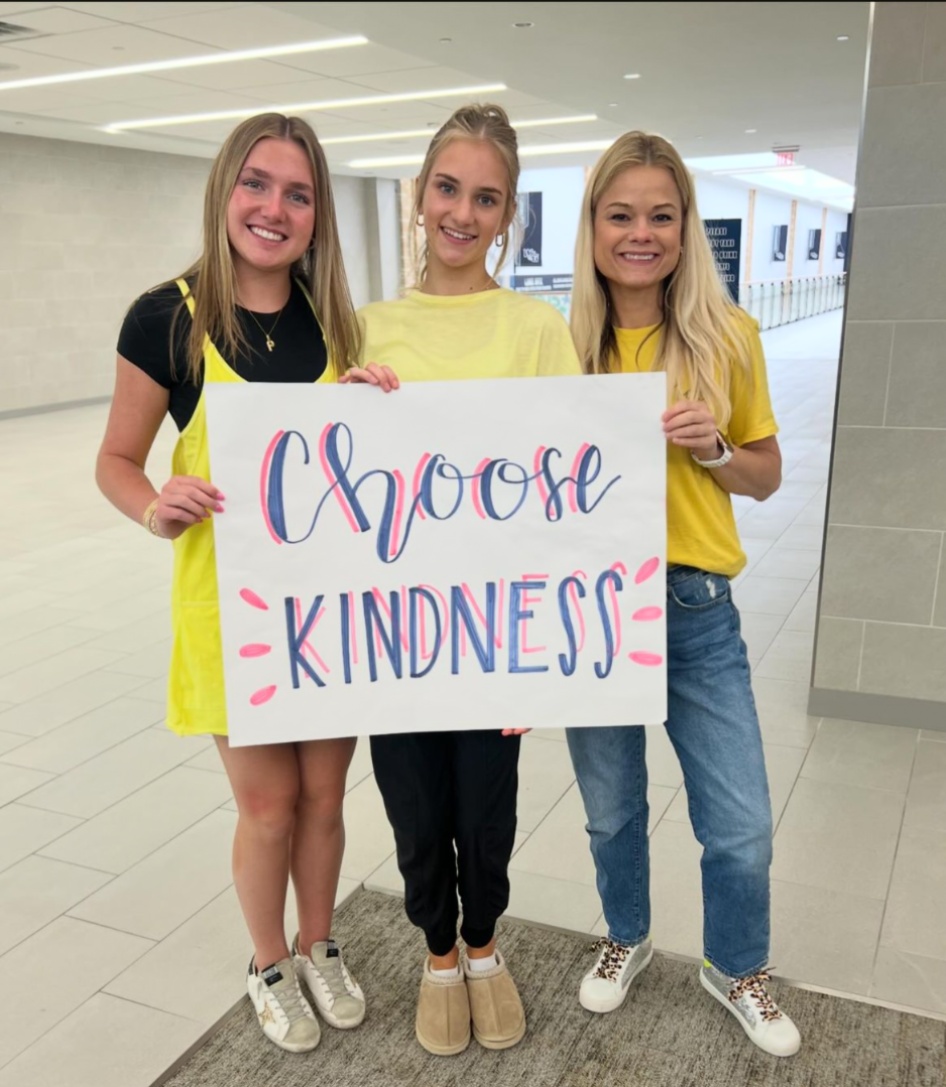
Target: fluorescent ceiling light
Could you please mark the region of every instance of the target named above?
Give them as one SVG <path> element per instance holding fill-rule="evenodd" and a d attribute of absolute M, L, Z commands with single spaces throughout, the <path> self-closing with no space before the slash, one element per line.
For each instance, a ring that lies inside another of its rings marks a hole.
<path fill-rule="evenodd" d="M 360 97 L 278 105 L 260 105 L 249 108 L 117 122 L 103 127 L 105 131 L 110 132 L 172 126 L 244 118 L 267 112 L 277 112 L 285 114 L 332 110 L 346 108 L 387 104 L 498 92 L 508 90 L 504 83 L 483 85 Z"/>
<path fill-rule="evenodd" d="M 786 195 L 850 210 L 853 203 L 854 187 L 848 183 L 801 164 L 786 166 L 778 165 L 776 153 L 765 152 L 750 154 L 688 158 L 684 162 L 692 170 L 732 179 L 748 186 L 757 186 Z"/>
<path fill-rule="evenodd" d="M 0 82 L 0 91 L 99 79 L 230 63 L 241 61 L 296 55 L 367 44 L 369 39 L 359 36 L 343 37 L 253 49 L 226 52 L 106 68 L 85 70 L 47 76 Z"/>
<path fill-rule="evenodd" d="M 598 140 L 581 142 L 526 146 L 518 148 L 520 157 L 526 157 L 605 150 L 612 145 L 613 140 Z M 423 164 L 425 155 L 411 155 L 391 157 L 358 159 L 346 164 L 351 168 L 362 168 L 367 169 L 394 166 Z"/>
<path fill-rule="evenodd" d="M 435 129 L 429 127 L 420 129 L 353 135 L 320 139 L 320 143 L 325 146 L 398 139 L 430 137 Z M 526 120 L 509 122 L 515 128 L 542 127 L 574 123 L 591 122 L 597 120 L 597 115 L 590 114 L 565 117 Z"/>

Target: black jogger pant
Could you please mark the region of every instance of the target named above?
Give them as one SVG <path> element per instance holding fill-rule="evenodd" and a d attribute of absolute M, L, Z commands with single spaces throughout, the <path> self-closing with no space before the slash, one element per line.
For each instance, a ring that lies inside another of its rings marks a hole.
<path fill-rule="evenodd" d="M 492 939 L 496 922 L 509 904 L 508 864 L 514 844 L 520 736 L 503 736 L 499 729 L 475 731 L 398 734 L 371 737 L 371 753 L 375 775 L 395 837 L 398 864 L 405 881 L 405 905 L 408 918 L 425 932 L 429 949 L 435 955 L 446 955 L 455 944 L 459 913 L 457 891 L 462 904 L 463 920 L 460 932 L 468 946 L 483 947 Z"/>

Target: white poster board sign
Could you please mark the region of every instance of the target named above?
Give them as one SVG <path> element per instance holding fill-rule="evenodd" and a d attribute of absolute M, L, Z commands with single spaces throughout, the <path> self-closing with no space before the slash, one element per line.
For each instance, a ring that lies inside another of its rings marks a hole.
<path fill-rule="evenodd" d="M 214 519 L 229 732 L 234 745 L 410 731 L 659 723 L 666 718 L 665 623 L 665 443 L 659 419 L 666 403 L 664 374 L 407 384 L 389 395 L 368 386 L 218 383 L 205 388 L 213 481 L 226 496 L 225 512 Z"/>

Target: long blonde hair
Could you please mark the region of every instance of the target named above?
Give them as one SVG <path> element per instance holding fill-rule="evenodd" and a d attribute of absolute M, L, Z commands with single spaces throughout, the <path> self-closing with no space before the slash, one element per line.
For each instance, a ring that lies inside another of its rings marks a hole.
<path fill-rule="evenodd" d="M 241 169 L 255 144 L 266 138 L 292 140 L 305 152 L 314 178 L 315 232 L 312 244 L 290 270 L 291 276 L 300 280 L 307 288 L 322 326 L 329 358 L 339 372 L 355 365 L 360 349 L 360 335 L 344 269 L 330 175 L 325 155 L 311 126 L 302 119 L 269 112 L 244 120 L 229 136 L 212 164 L 205 192 L 203 216 L 203 251 L 199 259 L 182 275 L 191 282 L 196 309 L 186 343 L 187 377 L 194 382 L 199 379 L 203 366 L 204 339 L 206 335 L 231 359 L 248 344 L 236 314 L 237 284 L 227 228 L 227 208 Z M 175 316 L 175 327 L 183 311 L 181 307 Z"/>
<path fill-rule="evenodd" d="M 726 427 L 732 411 L 728 393 L 730 369 L 734 363 L 748 370 L 751 361 L 747 322 L 741 319 L 718 275 L 697 207 L 694 183 L 680 156 L 667 139 L 635 130 L 621 136 L 603 155 L 591 174 L 585 190 L 577 236 L 570 327 L 583 368 L 590 373 L 607 373 L 619 368 L 614 310 L 607 280 L 596 268 L 594 256 L 595 212 L 604 193 L 622 172 L 636 166 L 656 166 L 668 170 L 677 186 L 683 206 L 682 248 L 677 268 L 663 281 L 661 333 L 654 368 L 667 371 L 671 398 L 683 397 L 706 402 L 721 429 Z"/>
<path fill-rule="evenodd" d="M 507 171 L 509 189 L 504 210 L 505 227 L 498 260 L 493 274 L 499 271 L 506 259 L 509 247 L 510 232 L 516 209 L 516 194 L 520 171 L 517 136 L 504 109 L 492 103 L 478 104 L 474 103 L 458 108 L 436 133 L 430 143 L 416 183 L 412 213 L 414 222 L 419 224 L 422 211 L 424 195 L 436 157 L 450 143 L 458 139 L 471 139 L 487 141 L 497 150 Z M 415 259 L 417 284 L 422 285 L 427 273 L 427 244 L 425 239 Z"/>

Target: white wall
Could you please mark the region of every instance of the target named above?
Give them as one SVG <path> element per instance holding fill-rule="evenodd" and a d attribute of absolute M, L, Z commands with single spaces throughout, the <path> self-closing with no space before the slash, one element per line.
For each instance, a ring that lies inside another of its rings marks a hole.
<path fill-rule="evenodd" d="M 585 171 L 583 167 L 546 168 L 521 171 L 518 192 L 541 192 L 543 196 L 542 264 L 538 268 L 534 266 L 515 268 L 513 263 L 527 224 L 523 221 L 513 233 L 511 250 L 503 271 L 504 278 L 513 274 L 559 275 L 572 274 L 574 265 L 574 247 L 584 186 Z"/>
<path fill-rule="evenodd" d="M 0 413 L 111 395 L 114 376 L 115 346 L 122 318 L 135 296 L 184 270 L 199 253 L 201 209 L 210 160 L 85 144 L 0 134 L 0 213 L 5 228 L 0 250 Z M 333 181 L 345 261 L 356 306 L 371 300 L 371 262 L 380 249 L 377 228 L 372 234 L 366 213 L 366 180 L 337 176 Z M 397 244 L 397 215 L 384 225 Z"/>
<path fill-rule="evenodd" d="M 745 244 L 749 207 L 749 190 L 742 186 L 726 182 L 719 179 L 700 175 L 696 179 L 697 204 L 701 218 L 705 219 L 728 218 L 740 218 L 743 222 L 743 244 Z"/>
<path fill-rule="evenodd" d="M 787 262 L 773 261 L 772 254 L 773 227 L 778 224 L 791 225 L 791 198 L 763 191 L 757 190 L 755 201 L 751 272 L 752 281 L 784 279 L 787 272 Z"/>
<path fill-rule="evenodd" d="M 117 334 L 124 312 L 139 293 L 183 270 L 198 255 L 202 196 L 209 165 L 205 160 L 0 134 L 0 208 L 5 234 L 0 260 L 0 412 L 108 395 L 113 383 Z"/>
<path fill-rule="evenodd" d="M 574 245 L 584 185 L 584 169 L 580 167 L 523 170 L 518 190 L 543 193 L 543 239 L 541 268 L 518 269 L 520 274 L 572 274 L 574 269 Z M 756 190 L 750 275 L 752 280 L 784 279 L 789 262 L 772 261 L 773 225 L 791 223 L 792 197 Z M 746 280 L 750 189 L 746 186 L 723 178 L 700 175 L 695 178 L 699 212 L 703 219 L 737 218 L 743 221 L 741 275 Z M 818 275 L 818 262 L 807 260 L 808 229 L 822 228 L 823 206 L 798 201 L 792 276 Z M 829 209 L 827 227 L 823 238 L 824 254 L 823 274 L 843 272 L 843 262 L 834 258 L 834 233 L 846 229 L 846 213 Z M 510 258 L 502 272 L 506 282 L 514 272 Z"/>

